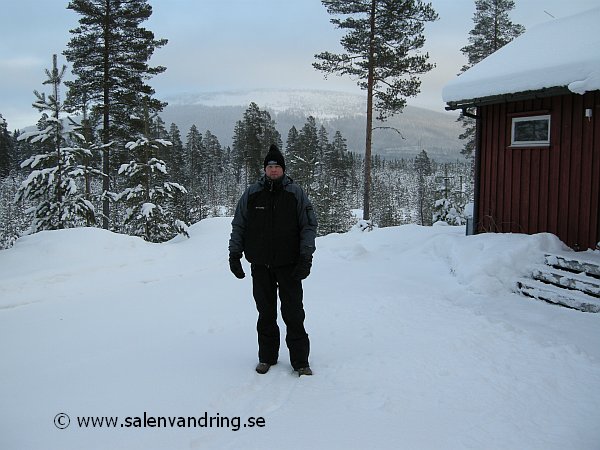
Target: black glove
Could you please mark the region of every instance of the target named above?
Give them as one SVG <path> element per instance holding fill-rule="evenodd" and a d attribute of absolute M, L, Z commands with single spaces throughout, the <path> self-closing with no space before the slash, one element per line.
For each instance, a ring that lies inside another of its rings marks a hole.
<path fill-rule="evenodd" d="M 309 276 L 312 264 L 312 255 L 301 254 L 299 259 L 292 273 L 292 277 L 297 280 L 303 280 Z"/>
<path fill-rule="evenodd" d="M 243 279 L 245 276 L 242 266 L 241 261 L 241 257 L 242 257 L 241 253 L 229 253 L 229 264 L 231 272 L 239 279 Z"/>

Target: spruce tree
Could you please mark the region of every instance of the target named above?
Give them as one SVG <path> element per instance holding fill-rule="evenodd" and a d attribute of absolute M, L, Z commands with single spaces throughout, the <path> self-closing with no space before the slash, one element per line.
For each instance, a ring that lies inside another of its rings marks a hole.
<path fill-rule="evenodd" d="M 90 112 L 90 106 L 86 95 L 85 94 L 80 97 L 67 96 L 65 103 L 66 112 L 81 116 L 77 122 L 72 116 L 68 117 L 71 126 L 77 132 L 75 139 L 81 147 L 89 151 L 89 155 L 84 155 L 82 163 L 86 199 L 92 202 L 100 212 L 101 208 L 102 198 L 100 184 L 98 181 L 103 179 L 103 172 L 99 169 L 101 166 L 102 154 L 105 147 L 110 147 L 110 144 L 103 144 L 99 134 L 100 115 L 96 112 Z"/>
<path fill-rule="evenodd" d="M 474 27 L 469 33 L 469 44 L 460 49 L 467 58 L 468 63 L 461 68 L 461 73 L 465 71 L 496 51 L 523 33 L 525 29 L 522 25 L 513 23 L 510 19 L 509 14 L 515 7 L 515 2 L 511 0 L 475 0 L 475 12 L 473 17 Z M 465 141 L 464 147 L 461 153 L 467 158 L 472 158 L 475 148 L 475 120 L 470 116 L 475 113 L 474 109 L 462 112 L 457 120 L 462 124 L 464 131 L 459 135 L 460 139 Z"/>
<path fill-rule="evenodd" d="M 299 135 L 297 128 L 293 125 L 288 132 L 286 143 L 286 147 L 285 152 L 288 156 L 291 155 L 296 154 L 298 150 L 297 149 L 298 145 Z"/>
<path fill-rule="evenodd" d="M 221 186 L 221 179 L 223 152 L 217 137 L 208 130 L 204 134 L 203 143 L 204 157 L 203 166 L 201 171 L 204 184 L 204 190 L 207 201 L 207 213 L 213 216 L 216 215 L 216 209 L 220 200 L 219 191 Z"/>
<path fill-rule="evenodd" d="M 151 123 L 151 134 L 153 138 L 167 140 L 169 137 L 169 131 L 167 131 L 166 125 L 164 121 L 160 116 L 156 116 Z M 162 108 L 159 109 L 155 107 L 154 110 L 158 113 Z M 145 101 L 153 101 L 146 97 Z M 156 106 L 156 103 L 153 104 Z"/>
<path fill-rule="evenodd" d="M 426 151 L 422 150 L 414 159 L 413 169 L 417 179 L 417 204 L 419 223 L 421 225 L 430 225 L 432 216 L 430 213 L 432 209 L 431 195 L 428 177 L 432 174 L 432 165 Z"/>
<path fill-rule="evenodd" d="M 301 130 L 297 132 L 295 127 L 291 128 L 288 134 L 288 144 L 286 160 L 294 179 L 300 180 L 311 199 L 319 220 L 318 234 L 323 235 L 336 232 L 345 232 L 350 228 L 352 220 L 347 192 L 348 167 L 345 163 L 347 150 L 346 142 L 339 131 L 336 132 L 333 144 L 329 142 L 328 133 L 322 124 L 318 129 L 314 117 L 310 116 Z"/>
<path fill-rule="evenodd" d="M 185 220 L 189 223 L 194 223 L 202 219 L 201 208 L 202 201 L 201 192 L 201 166 L 203 142 L 202 135 L 198 130 L 197 125 L 192 125 L 186 137 L 185 154 L 185 180 L 188 191 L 188 195 L 185 196 L 187 206 Z"/>
<path fill-rule="evenodd" d="M 185 161 L 185 152 L 183 143 L 181 137 L 181 133 L 178 127 L 175 123 L 172 123 L 166 136 L 164 138 L 172 143 L 172 144 L 164 159 L 171 168 L 171 179 L 175 182 L 185 185 L 186 183 L 184 171 Z"/>
<path fill-rule="evenodd" d="M 268 112 L 260 109 L 256 103 L 252 102 L 244 113 L 243 120 L 237 122 L 234 132 L 232 152 L 236 153 L 234 157 L 243 172 L 246 174 L 246 183 L 256 180 L 262 176 L 263 172 L 263 159 L 270 145 L 274 144 L 281 148 L 281 138 L 280 134 L 275 127 L 275 123 Z"/>
<path fill-rule="evenodd" d="M 336 73 L 358 79 L 358 85 L 367 91 L 363 216 L 366 221 L 370 217 L 371 164 L 373 120 L 373 109 L 377 111 L 379 120 L 383 120 L 402 111 L 406 103 L 406 97 L 418 95 L 420 88 L 420 81 L 418 76 L 431 70 L 435 65 L 427 62 L 428 54 L 419 53 L 425 42 L 423 33 L 425 22 L 437 20 L 437 15 L 430 4 L 417 0 L 321 0 L 330 14 L 339 15 L 345 18 L 334 18 L 330 21 L 339 28 L 349 32 L 341 39 L 341 44 L 346 53 L 338 54 L 326 52 L 315 55 L 317 61 L 312 65 L 327 74 Z"/>
<path fill-rule="evenodd" d="M 27 201 L 20 205 L 15 205 L 14 199 L 22 181 L 23 177 L 13 172 L 8 177 L 0 178 L 0 249 L 6 249 L 13 245 L 13 244 L 21 234 L 27 230 L 29 222 L 26 212 L 30 205 Z"/>
<path fill-rule="evenodd" d="M 457 186 L 455 182 L 459 171 L 451 170 L 450 164 L 446 163 L 438 167 L 438 173 L 435 177 L 436 185 L 436 189 L 433 216 L 433 223 L 440 222 L 444 222 L 450 225 L 461 225 L 465 223 L 464 212 L 464 204 L 462 188 Z"/>
<path fill-rule="evenodd" d="M 293 151 L 287 153 L 286 165 L 295 180 L 299 181 L 303 186 L 306 193 L 310 196 L 313 189 L 313 183 L 316 181 L 315 176 L 315 170 L 319 160 L 319 141 L 315 117 L 309 116 L 305 124 L 298 134 L 297 142 Z"/>
<path fill-rule="evenodd" d="M 125 221 L 129 234 L 140 236 L 151 242 L 162 242 L 172 238 L 179 233 L 187 235 L 187 225 L 177 217 L 175 212 L 169 207 L 176 193 L 185 194 L 186 190 L 182 185 L 169 181 L 166 163 L 159 157 L 166 147 L 171 147 L 172 143 L 163 139 L 152 137 L 152 117 L 146 103 L 143 113 L 142 119 L 144 130 L 137 139 L 126 144 L 132 160 L 119 168 L 119 174 L 123 174 L 129 181 L 128 186 L 121 192 L 114 197 L 116 201 L 124 202 L 127 207 Z"/>
<path fill-rule="evenodd" d="M 329 141 L 329 136 L 325 127 L 322 123 L 317 134 L 318 139 L 317 156 L 317 161 L 315 169 L 315 175 L 318 180 L 324 175 L 326 155 L 330 153 L 331 149 L 331 145 Z"/>
<path fill-rule="evenodd" d="M 233 166 L 233 161 L 231 147 L 224 148 L 222 153 L 223 157 L 222 162 L 222 182 L 223 188 L 221 194 L 222 197 L 223 215 L 229 216 L 233 215 L 236 206 L 245 186 L 241 186 L 238 181 Z"/>
<path fill-rule="evenodd" d="M 147 64 L 154 51 L 168 42 L 164 39 L 155 39 L 154 34 L 140 25 L 152 15 L 152 9 L 147 0 L 71 0 L 67 7 L 80 15 L 79 26 L 71 31 L 72 37 L 64 54 L 71 65 L 76 80 L 67 83 L 70 97 L 80 99 L 85 96 L 102 117 L 103 167 L 103 227 L 108 229 L 110 208 L 108 193 L 111 191 L 111 176 L 110 153 L 108 144 L 125 142 L 133 131 L 130 119 L 131 110 L 141 96 L 151 97 L 154 92 L 153 88 L 146 82 L 149 78 L 166 70 L 163 66 L 152 67 Z M 165 105 L 154 100 L 156 109 L 161 109 Z"/>
<path fill-rule="evenodd" d="M 20 166 L 20 162 L 27 158 L 31 152 L 29 151 L 30 145 L 25 141 L 20 142 L 18 138 L 23 133 L 19 130 L 14 130 L 11 136 L 11 146 L 12 152 L 10 156 L 10 165 L 9 172 L 20 173 L 21 169 Z"/>
<path fill-rule="evenodd" d="M 32 105 L 43 113 L 39 129 L 33 132 L 22 134 L 19 139 L 26 139 L 33 143 L 39 142 L 44 152 L 31 157 L 22 163 L 21 168 L 29 167 L 31 171 L 27 178 L 22 184 L 15 198 L 15 202 L 28 201 L 33 205 L 30 211 L 33 216 L 29 231 L 33 233 L 43 230 L 59 229 L 81 225 L 83 220 L 88 224 L 94 222 L 95 212 L 93 205 L 81 191 L 81 183 L 78 179 L 86 172 L 81 162 L 84 157 L 92 156 L 90 150 L 77 146 L 71 146 L 76 141 L 72 136 L 78 133 L 66 129 L 62 115 L 65 107 L 60 98 L 60 90 L 66 67 L 58 68 L 56 55 L 53 56 L 53 69 L 45 71 L 48 78 L 44 83 L 52 86 L 52 94 L 48 95 L 34 91 L 37 101 Z M 84 141 L 84 136 L 78 135 L 79 141 Z"/>
<path fill-rule="evenodd" d="M 4 178 L 10 173 L 11 165 L 11 157 L 13 153 L 13 145 L 12 140 L 7 128 L 7 123 L 0 113 L 0 178 Z"/>
<path fill-rule="evenodd" d="M 17 156 L 18 148 L 18 144 L 16 140 L 20 133 L 16 131 L 12 134 L 8 132 L 8 124 L 0 113 L 0 249 L 9 248 L 15 242 L 19 235 L 27 229 L 27 218 L 25 212 L 29 207 L 29 204 L 19 205 L 15 205 L 14 200 L 15 196 L 24 177 L 20 175 L 20 161 Z"/>
<path fill-rule="evenodd" d="M 374 184 L 373 188 L 374 196 L 374 203 L 377 207 L 373 218 L 378 227 L 382 228 L 387 227 L 394 226 L 399 224 L 397 211 L 398 209 L 395 204 L 395 196 L 394 187 L 391 181 L 389 173 L 384 172 L 386 171 L 376 170 L 374 174 Z"/>
<path fill-rule="evenodd" d="M 187 181 L 185 175 L 185 159 L 184 148 L 179 129 L 175 123 L 172 123 L 167 134 L 166 138 L 172 145 L 166 148 L 167 150 L 164 159 L 170 169 L 170 180 L 182 186 L 187 186 Z M 180 217 L 183 221 L 187 221 L 187 206 L 185 200 L 188 194 L 183 194 L 177 190 L 173 194 L 172 202 L 174 210 L 173 211 L 176 217 Z"/>
<path fill-rule="evenodd" d="M 325 162 L 327 173 L 332 179 L 336 188 L 339 186 L 346 188 L 349 183 L 349 179 L 350 163 L 348 157 L 348 152 L 346 139 L 342 135 L 340 131 L 336 131 L 330 149 L 325 158 Z"/>

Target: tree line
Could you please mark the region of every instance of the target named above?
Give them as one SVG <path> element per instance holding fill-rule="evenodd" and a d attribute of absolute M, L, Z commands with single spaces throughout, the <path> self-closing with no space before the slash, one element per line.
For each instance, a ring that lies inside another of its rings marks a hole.
<path fill-rule="evenodd" d="M 74 80 L 62 83 L 66 66 L 59 67 L 56 54 L 42 84 L 51 88 L 49 93 L 34 92 L 34 107 L 42 113 L 34 132 L 8 132 L 8 125 L 0 114 L 0 217 L 3 225 L 0 244 L 5 249 L 20 233 L 80 226 L 94 226 L 139 236 L 151 242 L 163 242 L 178 233 L 187 234 L 187 226 L 207 216 L 231 214 L 236 201 L 246 185 L 262 174 L 262 155 L 272 142 L 284 149 L 289 174 L 306 188 L 320 217 L 320 234 L 346 231 L 356 220 L 351 211 L 361 210 L 364 218 L 380 226 L 414 223 L 428 225 L 437 220 L 457 225 L 464 221 L 462 210 L 472 196 L 474 129 L 470 111 L 463 112 L 466 161 L 440 165 L 428 158 L 426 148 L 412 160 L 386 161 L 370 154 L 373 113 L 382 119 L 401 112 L 408 96 L 415 96 L 421 87 L 418 75 L 431 70 L 428 55 L 419 53 L 424 43 L 424 23 L 438 19 L 430 4 L 420 2 L 364 0 L 349 3 L 342 0 L 323 0 L 334 25 L 349 32 L 340 42 L 346 53 L 336 54 L 326 52 L 316 55 L 315 68 L 326 73 L 355 76 L 360 87 L 367 90 L 367 140 L 363 156 L 348 149 L 341 132 L 329 137 L 323 125 L 310 116 L 301 129 L 290 128 L 284 144 L 269 113 L 252 102 L 234 128 L 232 147 L 223 148 L 215 135 L 193 125 L 184 138 L 174 123 L 168 129 L 159 115 L 166 103 L 157 100 L 147 80 L 165 71 L 166 67 L 148 65 L 154 50 L 168 43 L 141 26 L 153 13 L 148 1 L 71 0 L 67 7 L 80 15 L 78 26 L 70 31 L 72 36 L 63 54 L 71 65 Z M 463 71 L 523 32 L 522 26 L 511 24 L 507 13 L 514 8 L 513 0 L 475 0 L 474 27 L 469 34 L 469 44 L 462 49 L 469 62 Z M 63 84 L 67 89 L 63 100 Z"/>
<path fill-rule="evenodd" d="M 349 150 L 341 132 L 337 131 L 330 137 L 324 125 L 311 116 L 301 128 L 291 127 L 284 143 L 269 112 L 252 102 L 233 129 L 233 146 L 223 147 L 210 129 L 202 132 L 193 124 L 184 137 L 175 123 L 167 127 L 160 116 L 150 119 L 146 136 L 124 146 L 120 159 L 129 162 L 121 164 L 112 182 L 121 189 L 110 195 L 113 231 L 143 237 L 149 241 L 160 242 L 171 238 L 179 232 L 185 234 L 186 226 L 208 217 L 232 215 L 238 199 L 247 185 L 261 176 L 265 149 L 272 141 L 282 148 L 286 161 L 286 173 L 305 188 L 313 203 L 319 219 L 319 235 L 347 231 L 358 221 L 363 195 L 364 156 Z M 7 248 L 21 233 L 81 226 L 101 226 L 97 212 L 102 206 L 101 148 L 88 149 L 81 146 L 81 126 L 77 123 L 59 127 L 63 137 L 59 152 L 47 148 L 48 135 L 53 136 L 59 122 L 47 121 L 45 116 L 30 135 L 37 139 L 24 138 L 20 132 L 4 134 L 3 145 L 7 144 L 10 149 L 6 167 L 0 180 L 0 220 L 4 225 L 0 238 L 0 247 Z M 412 223 L 431 225 L 434 220 L 436 200 L 446 199 L 455 210 L 461 211 L 471 195 L 470 165 L 466 161 L 438 164 L 423 151 L 413 159 L 386 160 L 377 156 L 372 158 L 373 176 L 373 223 L 381 227 Z M 462 224 L 462 219 L 453 219 L 447 223 Z"/>

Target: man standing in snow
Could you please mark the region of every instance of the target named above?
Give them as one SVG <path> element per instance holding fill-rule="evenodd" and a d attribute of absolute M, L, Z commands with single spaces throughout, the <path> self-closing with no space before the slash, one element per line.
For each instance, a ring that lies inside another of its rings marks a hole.
<path fill-rule="evenodd" d="M 292 367 L 300 375 L 312 375 L 308 360 L 309 354 L 309 339 L 304 327 L 304 317 L 302 280 L 308 277 L 312 264 L 312 256 L 315 250 L 317 222 L 311 203 L 303 190 L 286 175 L 284 158 L 276 145 L 271 145 L 264 161 L 264 176 L 257 182 L 248 187 L 238 202 L 232 225 L 232 230 L 229 242 L 229 263 L 232 273 L 239 279 L 246 277 L 241 262 L 242 252 L 251 264 L 253 294 L 258 312 L 257 330 L 258 334 L 259 360 L 256 371 L 261 374 L 267 373 L 271 366 L 277 363 L 280 343 L 280 334 L 277 322 L 277 291 L 281 302 L 281 313 L 287 329 L 286 341 Z"/>

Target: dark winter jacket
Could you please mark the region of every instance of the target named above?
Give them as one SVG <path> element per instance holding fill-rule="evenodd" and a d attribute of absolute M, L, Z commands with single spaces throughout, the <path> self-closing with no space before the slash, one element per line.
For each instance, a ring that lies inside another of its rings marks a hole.
<path fill-rule="evenodd" d="M 305 193 L 292 179 L 285 175 L 280 180 L 272 181 L 264 177 L 259 181 L 248 187 L 238 202 L 232 225 L 232 230 L 229 243 L 229 253 L 243 254 L 250 263 L 266 265 L 274 267 L 295 264 L 301 255 L 312 255 L 315 250 L 315 244 L 317 221 L 312 205 Z"/>

